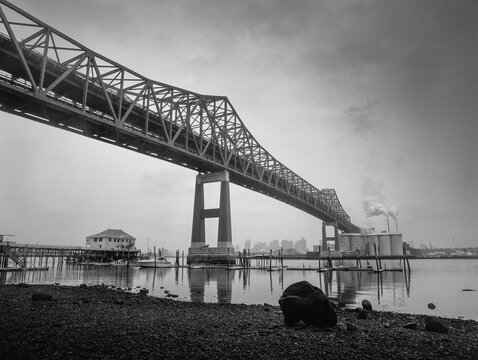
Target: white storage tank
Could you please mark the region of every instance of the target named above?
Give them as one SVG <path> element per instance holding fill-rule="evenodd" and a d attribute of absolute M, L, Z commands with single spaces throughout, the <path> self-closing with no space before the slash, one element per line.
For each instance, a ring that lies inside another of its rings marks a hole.
<path fill-rule="evenodd" d="M 391 249 L 390 234 L 378 234 L 379 254 L 382 256 L 390 256 L 391 254 Z"/>
<path fill-rule="evenodd" d="M 403 255 L 403 249 L 402 234 L 392 234 L 390 235 L 391 247 L 391 255 L 398 256 Z"/>
<path fill-rule="evenodd" d="M 350 251 L 350 235 L 348 234 L 339 234 L 339 250 L 347 252 Z"/>
<path fill-rule="evenodd" d="M 368 255 L 373 256 L 375 255 L 374 244 L 378 246 L 378 236 L 375 234 L 371 234 L 373 235 L 367 235 L 367 243 L 365 249 L 365 253 Z M 377 250 L 378 252 L 378 247 Z"/>
<path fill-rule="evenodd" d="M 360 234 L 354 234 L 350 236 L 350 250 L 353 251 L 357 250 L 358 249 L 361 254 L 363 250 L 363 236 Z"/>

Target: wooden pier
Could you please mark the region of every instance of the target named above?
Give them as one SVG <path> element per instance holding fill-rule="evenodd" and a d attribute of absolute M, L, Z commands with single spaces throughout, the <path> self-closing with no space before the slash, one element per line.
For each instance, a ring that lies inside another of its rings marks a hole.
<path fill-rule="evenodd" d="M 6 242 L 0 242 L 0 271 L 16 271 L 14 269 L 43 270 L 51 257 L 53 263 L 58 262 L 58 264 L 69 263 L 84 263 L 88 262 L 105 263 L 120 260 L 134 261 L 139 258 L 141 250 L 131 250 L 127 251 L 121 250 L 104 250 L 90 249 L 81 247 L 41 245 L 21 244 Z"/>

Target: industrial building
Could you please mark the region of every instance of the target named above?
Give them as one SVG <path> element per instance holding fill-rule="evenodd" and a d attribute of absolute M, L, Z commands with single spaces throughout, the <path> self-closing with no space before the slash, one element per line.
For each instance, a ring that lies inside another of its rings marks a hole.
<path fill-rule="evenodd" d="M 369 256 L 373 256 L 376 254 L 382 256 L 399 256 L 403 254 L 403 248 L 402 233 L 374 233 L 370 234 L 366 233 L 365 234 L 353 233 L 344 233 L 338 235 L 338 241 L 339 251 L 346 253 L 358 253 L 360 255 Z"/>

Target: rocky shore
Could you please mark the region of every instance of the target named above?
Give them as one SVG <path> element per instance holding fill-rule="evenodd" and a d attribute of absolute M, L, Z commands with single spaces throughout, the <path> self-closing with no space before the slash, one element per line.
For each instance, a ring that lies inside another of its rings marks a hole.
<path fill-rule="evenodd" d="M 150 297 L 141 292 L 136 294 L 103 286 L 82 286 L 34 285 L 0 285 L 0 359 L 9 359 L 478 359 L 478 322 L 458 319 L 440 319 L 447 329 L 446 334 L 425 329 L 426 316 L 373 311 L 360 312 L 350 309 L 337 309 L 338 324 L 333 327 L 320 328 L 299 323 L 285 327 L 283 314 L 278 304 L 267 305 L 211 304 L 182 302 L 172 299 Z"/>

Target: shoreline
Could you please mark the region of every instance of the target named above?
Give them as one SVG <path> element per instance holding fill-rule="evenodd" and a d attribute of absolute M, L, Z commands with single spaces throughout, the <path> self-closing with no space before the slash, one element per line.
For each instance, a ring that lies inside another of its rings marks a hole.
<path fill-rule="evenodd" d="M 426 359 L 478 359 L 478 321 L 438 317 L 450 330 L 444 334 L 424 329 L 426 316 L 380 311 L 367 312 L 367 319 L 358 319 L 355 310 L 337 308 L 338 324 L 331 328 L 319 328 L 300 324 L 290 327 L 284 325 L 283 315 L 278 305 L 258 305 L 195 303 L 154 297 L 117 290 L 104 286 L 74 286 L 12 284 L 0 286 L 0 350 L 1 359 L 137 359 L 153 358 L 170 359 L 186 358 L 191 359 L 312 359 L 322 358 L 339 359 L 401 359 L 405 358 Z M 406 324 L 414 328 L 405 328 Z"/>

